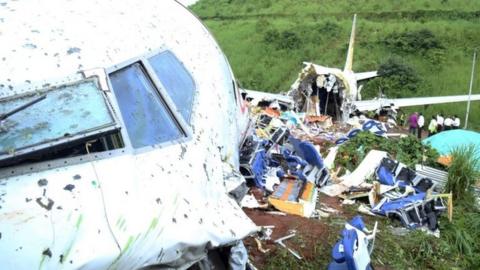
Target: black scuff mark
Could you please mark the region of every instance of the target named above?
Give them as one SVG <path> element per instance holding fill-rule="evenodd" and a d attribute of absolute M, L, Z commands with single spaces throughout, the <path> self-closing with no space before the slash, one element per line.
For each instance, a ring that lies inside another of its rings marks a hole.
<path fill-rule="evenodd" d="M 2 237 L 2 233 L 0 231 L 0 240 Z"/>
<path fill-rule="evenodd" d="M 72 191 L 75 187 L 75 185 L 71 184 L 66 185 L 63 189 L 64 189 L 64 190 L 72 192 Z"/>
<path fill-rule="evenodd" d="M 51 258 L 52 257 L 52 253 L 50 249 L 48 248 L 46 249 L 42 252 L 43 257 L 44 256 L 47 256 Z"/>
<path fill-rule="evenodd" d="M 208 164 L 204 163 L 203 166 L 205 173 L 207 177 L 207 181 L 210 181 L 209 172 L 208 174 L 207 165 Z"/>
<path fill-rule="evenodd" d="M 41 195 L 45 197 L 46 195 L 46 189 L 43 189 L 43 194 Z"/>
<path fill-rule="evenodd" d="M 63 207 L 61 206 L 57 206 L 58 211 L 59 210 L 63 210 Z"/>
<path fill-rule="evenodd" d="M 30 202 L 31 201 L 33 200 L 30 198 L 25 198 L 26 203 Z"/>
<path fill-rule="evenodd" d="M 185 154 L 187 151 L 187 150 L 186 146 L 182 145 L 180 146 L 181 148 L 180 158 L 183 159 Z"/>
<path fill-rule="evenodd" d="M 162 204 L 162 202 L 161 198 L 157 198 L 156 201 L 157 204 Z"/>
<path fill-rule="evenodd" d="M 74 175 L 73 178 L 75 180 L 80 180 L 81 178 L 81 176 L 77 174 L 78 175 Z"/>
<path fill-rule="evenodd" d="M 62 265 L 64 261 L 64 256 L 62 253 L 59 257 L 59 261 Z"/>
<path fill-rule="evenodd" d="M 48 185 L 48 180 L 44 179 L 41 179 L 37 181 L 38 185 L 38 186 L 42 187 Z"/>
<path fill-rule="evenodd" d="M 76 47 L 72 47 L 67 50 L 67 54 L 70 55 L 74 53 L 78 53 L 82 50 L 80 48 Z"/>
<path fill-rule="evenodd" d="M 48 198 L 47 199 L 47 203 L 41 200 L 44 199 L 40 197 L 36 199 L 36 202 L 43 208 L 44 208 L 49 211 L 51 210 L 54 204 L 54 201 L 52 199 Z"/>

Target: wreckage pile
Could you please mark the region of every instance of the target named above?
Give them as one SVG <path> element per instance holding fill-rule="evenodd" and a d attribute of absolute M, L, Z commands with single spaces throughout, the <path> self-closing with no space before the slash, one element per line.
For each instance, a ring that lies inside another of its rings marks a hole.
<path fill-rule="evenodd" d="M 277 100 L 263 101 L 250 108 L 253 125 L 241 148 L 240 171 L 245 178 L 250 189 L 249 194 L 242 200 L 242 207 L 258 209 L 279 215 L 291 214 L 311 218 L 320 218 L 335 212 L 318 203 L 319 196 L 337 197 L 342 199 L 344 204 L 359 204 L 358 211 L 366 215 L 383 216 L 399 221 L 402 226 L 409 229 L 421 228 L 438 236 L 438 216 L 447 211 L 450 220 L 452 216 L 452 194 L 441 194 L 441 185 L 446 179 L 446 172 L 418 164 L 415 170 L 390 157 L 389 153 L 373 149 L 369 151 L 355 169 L 340 176 L 340 170 L 335 163 L 335 159 L 341 145 L 363 133 L 368 133 L 387 139 L 387 124 L 363 117 L 354 117 L 344 124 L 333 123 L 330 116 L 320 115 L 308 115 L 290 110 L 288 104 L 280 104 Z M 294 236 L 290 234 L 282 238 L 277 239 L 275 243 L 285 248 L 299 260 L 302 256 L 281 242 Z M 255 240 L 269 239 L 274 226 L 260 228 L 262 236 Z M 364 237 L 368 243 L 374 239 Z M 367 251 L 370 255 L 374 244 Z M 356 253 L 364 252 L 357 247 Z"/>

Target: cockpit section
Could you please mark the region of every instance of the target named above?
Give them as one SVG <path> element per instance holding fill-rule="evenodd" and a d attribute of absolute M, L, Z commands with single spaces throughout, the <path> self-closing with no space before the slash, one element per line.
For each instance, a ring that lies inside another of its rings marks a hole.
<path fill-rule="evenodd" d="M 5 167 L 74 157 L 124 148 L 135 149 L 162 145 L 168 142 L 177 141 L 188 137 L 193 109 L 193 102 L 197 91 L 194 79 L 179 59 L 170 50 L 163 50 L 156 53 L 140 56 L 105 70 L 100 68 L 102 74 L 95 74 L 89 77 L 84 71 L 84 78 L 70 83 L 0 99 L 0 168 Z M 108 81 L 101 81 L 104 76 Z"/>
<path fill-rule="evenodd" d="M 114 117 L 112 109 L 99 88 L 96 79 L 86 79 L 81 81 L 61 86 L 0 100 L 0 106 L 2 114 L 7 116 L 0 123 L 0 167 L 8 166 L 30 162 L 46 161 L 63 157 L 69 157 L 120 148 L 124 146 L 123 140 L 120 134 L 120 126 Z"/>

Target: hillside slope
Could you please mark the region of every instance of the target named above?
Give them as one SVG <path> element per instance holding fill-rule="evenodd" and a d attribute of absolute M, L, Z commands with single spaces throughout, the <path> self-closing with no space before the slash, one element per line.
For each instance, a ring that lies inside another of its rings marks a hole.
<path fill-rule="evenodd" d="M 380 89 L 390 97 L 426 96 L 466 94 L 468 90 L 473 49 L 480 44 L 480 1 L 458 0 L 413 1 L 401 0 L 394 1 L 384 0 L 326 0 L 322 1 L 290 0 L 200 0 L 192 9 L 206 24 L 214 34 L 228 58 L 238 79 L 245 88 L 275 92 L 287 90 L 299 72 L 302 61 L 310 61 L 327 66 L 340 67 L 344 65 L 353 14 L 357 13 L 357 35 L 354 60 L 354 71 L 377 70 L 382 64 L 393 63 L 403 72 L 400 76 L 376 79 L 367 83 L 363 91 L 363 97 L 375 97 Z M 446 114 L 458 114 L 463 120 L 466 108 L 465 103 L 441 105 L 409 109 L 425 112 L 427 117 L 438 112 Z M 476 101 L 472 106 L 470 128 L 480 130 L 480 105 Z M 480 93 L 480 79 L 478 64 L 474 86 L 474 93 Z"/>

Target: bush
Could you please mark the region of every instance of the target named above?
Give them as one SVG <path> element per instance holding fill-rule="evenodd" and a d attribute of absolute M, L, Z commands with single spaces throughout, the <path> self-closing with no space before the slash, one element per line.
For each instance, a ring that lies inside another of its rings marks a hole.
<path fill-rule="evenodd" d="M 445 49 L 437 37 L 431 31 L 427 29 L 422 29 L 415 31 L 408 31 L 401 33 L 394 32 L 385 37 L 383 43 L 388 47 L 392 49 L 401 51 L 409 53 L 425 53 L 429 50 L 436 49 Z"/>
<path fill-rule="evenodd" d="M 275 48 L 280 49 L 286 49 L 291 50 L 300 48 L 302 44 L 301 40 L 297 34 L 295 32 L 287 30 L 280 32 L 279 31 L 274 29 L 275 30 L 269 30 L 265 32 L 264 37 L 264 42 L 265 42 L 274 46 Z"/>
<path fill-rule="evenodd" d="M 477 150 L 474 145 L 469 145 L 455 148 L 451 151 L 452 161 L 448 173 L 448 180 L 445 189 L 446 193 L 452 192 L 454 201 L 458 203 L 463 203 L 470 206 L 474 204 L 473 188 L 476 182 L 480 177 L 480 173 L 477 168 L 480 166 L 480 159 L 475 156 Z"/>
<path fill-rule="evenodd" d="M 365 88 L 370 90 L 370 95 L 365 95 L 365 97 L 371 97 L 380 90 L 389 97 L 402 97 L 414 94 L 421 82 L 421 81 L 415 70 L 397 57 L 391 57 L 385 62 L 381 64 L 378 70 L 379 77 L 376 78 L 366 83 Z"/>
<path fill-rule="evenodd" d="M 425 155 L 426 158 L 425 165 L 434 166 L 439 155 L 437 151 L 429 146 L 424 145 L 414 137 L 410 136 L 398 139 L 379 137 L 369 132 L 360 132 L 357 136 L 340 146 L 335 163 L 343 166 L 352 171 L 358 166 L 368 152 L 373 149 L 378 150 L 385 151 L 391 155 L 395 159 L 405 164 L 410 167 L 414 167 L 414 165 L 422 163 Z"/>

